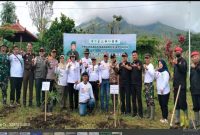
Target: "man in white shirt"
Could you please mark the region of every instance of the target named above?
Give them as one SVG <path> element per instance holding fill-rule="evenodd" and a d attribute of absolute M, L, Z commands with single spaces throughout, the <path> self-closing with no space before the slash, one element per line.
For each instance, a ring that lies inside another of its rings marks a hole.
<path fill-rule="evenodd" d="M 13 49 L 13 55 L 12 53 L 9 57 L 10 65 L 10 83 L 11 87 L 10 96 L 10 106 L 13 107 L 14 105 L 14 101 L 16 100 L 16 104 L 19 105 L 20 105 L 20 99 L 22 83 L 24 70 L 24 64 L 22 56 L 19 53 L 18 55 L 19 50 L 17 46 L 14 46 Z M 15 92 L 16 94 L 16 99 L 15 97 Z"/>
<path fill-rule="evenodd" d="M 101 110 L 104 111 L 106 107 L 106 112 L 108 112 L 109 97 L 110 93 L 109 91 L 110 87 L 109 78 L 109 73 L 110 65 L 108 61 L 108 53 L 105 53 L 104 55 L 104 59 L 105 60 L 101 61 L 99 68 L 100 68 L 100 74 L 101 78 L 100 82 L 101 92 L 100 91 L 101 99 Z M 104 106 L 104 94 L 106 98 L 106 106 Z"/>
<path fill-rule="evenodd" d="M 89 53 L 90 55 L 89 50 L 90 49 L 85 49 L 84 52 L 84 57 L 80 59 L 82 60 L 80 61 L 81 69 L 81 74 L 85 72 L 87 72 L 88 65 L 89 66 L 92 62 L 90 58 L 89 57 Z"/>
<path fill-rule="evenodd" d="M 79 112 L 80 116 L 83 116 L 87 114 L 87 110 L 88 108 L 88 112 L 91 113 L 94 108 L 95 101 L 93 93 L 93 90 L 91 85 L 88 81 L 88 73 L 86 72 L 85 71 L 82 75 L 82 80 L 84 80 L 80 83 L 78 83 L 78 80 L 74 85 L 74 89 L 78 90 L 79 92 Z"/>
<path fill-rule="evenodd" d="M 146 54 L 145 55 L 145 64 L 143 65 L 144 71 L 144 79 L 145 91 L 145 95 L 147 106 L 147 118 L 150 118 L 150 120 L 154 120 L 155 110 L 154 95 L 154 88 L 153 84 L 155 73 L 154 67 L 150 62 L 151 55 L 148 53 Z"/>
<path fill-rule="evenodd" d="M 67 79 L 68 86 L 69 92 L 69 102 L 70 108 L 73 112 L 73 109 L 78 109 L 78 91 L 75 91 L 74 87 L 74 83 L 78 81 L 80 81 L 80 66 L 78 62 L 76 61 L 75 60 L 75 55 L 76 54 L 72 53 L 70 55 L 70 61 L 68 62 L 66 67 L 68 76 Z M 74 102 L 75 100 L 75 104 Z"/>
<path fill-rule="evenodd" d="M 96 64 L 96 58 L 94 57 L 92 57 L 92 63 L 90 66 L 89 64 L 88 71 L 87 70 L 89 77 L 89 81 L 92 86 L 93 91 L 95 99 L 96 104 L 96 108 L 98 106 L 99 96 L 99 89 L 98 85 L 101 79 L 99 66 Z"/>

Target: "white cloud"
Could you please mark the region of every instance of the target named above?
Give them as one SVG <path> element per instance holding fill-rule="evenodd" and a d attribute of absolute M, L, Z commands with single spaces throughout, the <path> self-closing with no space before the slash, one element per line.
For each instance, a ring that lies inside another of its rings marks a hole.
<path fill-rule="evenodd" d="M 148 2 L 142 1 L 133 1 L 119 2 L 107 1 L 109 2 L 103 1 L 94 1 L 90 2 L 84 1 L 71 1 L 67 2 L 62 1 L 58 2 L 56 1 L 53 6 L 54 10 L 54 14 L 52 20 L 56 17 L 60 17 L 61 12 L 67 16 L 75 20 L 76 25 L 89 20 L 94 17 L 98 16 L 106 20 L 111 21 L 114 14 L 118 15 L 122 15 L 125 20 L 132 24 L 140 25 L 144 25 L 153 23 L 159 21 L 168 25 L 175 27 L 179 29 L 188 29 L 189 25 L 189 2 L 186 1 L 180 2 L 165 1 L 161 2 L 152 1 Z M 24 0 L 20 2 L 14 2 L 17 7 L 16 9 L 16 13 L 19 19 L 21 24 L 31 31 L 36 33 L 36 27 L 32 25 L 32 22 L 29 16 L 28 9 Z M 199 17 L 200 9 L 200 2 L 191 2 L 191 29 L 196 32 L 200 32 L 200 21 Z M 126 7 L 128 8 L 123 8 L 101 9 L 83 9 L 86 8 L 108 8 L 110 7 Z M 70 9 L 72 8 L 81 8 L 79 9 Z"/>

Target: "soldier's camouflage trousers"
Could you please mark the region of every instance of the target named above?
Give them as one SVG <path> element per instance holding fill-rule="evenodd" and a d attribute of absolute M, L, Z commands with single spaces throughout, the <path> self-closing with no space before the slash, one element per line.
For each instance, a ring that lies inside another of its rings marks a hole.
<path fill-rule="evenodd" d="M 2 91 L 2 97 L 3 101 L 2 99 L 3 104 L 6 104 L 7 94 L 8 80 L 7 80 L 3 82 L 0 82 L 0 87 Z"/>
<path fill-rule="evenodd" d="M 146 83 L 144 84 L 145 88 L 145 95 L 147 106 L 155 106 L 154 99 L 154 88 L 153 83 Z"/>

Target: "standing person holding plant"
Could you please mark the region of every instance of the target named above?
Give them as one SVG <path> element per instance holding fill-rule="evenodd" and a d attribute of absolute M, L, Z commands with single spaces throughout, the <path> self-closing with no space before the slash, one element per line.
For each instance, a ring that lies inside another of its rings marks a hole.
<path fill-rule="evenodd" d="M 75 60 L 75 56 L 77 56 L 73 53 L 72 53 L 68 56 L 70 56 L 70 60 L 67 64 L 66 66 L 68 77 L 67 76 L 67 81 L 69 92 L 69 103 L 71 111 L 75 110 L 73 109 L 77 110 L 78 108 L 78 91 L 75 90 L 74 87 L 75 82 L 80 82 L 80 67 L 79 63 Z"/>
<path fill-rule="evenodd" d="M 144 73 L 144 81 L 145 91 L 145 95 L 147 107 L 147 118 L 150 118 L 150 120 L 154 120 L 155 115 L 155 111 L 154 94 L 154 88 L 153 84 L 155 71 L 154 68 L 153 64 L 151 62 L 151 55 L 148 53 L 146 53 L 145 56 L 145 64 L 143 65 Z"/>
<path fill-rule="evenodd" d="M 66 64 L 64 60 L 64 55 L 60 55 L 60 64 L 59 62 L 58 67 L 55 68 L 55 73 L 56 73 L 58 77 L 57 81 L 58 87 L 58 91 L 60 95 L 61 99 L 60 100 L 60 105 L 61 109 L 64 109 L 62 110 L 66 109 L 66 102 L 68 94 L 67 87 L 67 75 Z"/>
<path fill-rule="evenodd" d="M 156 81 L 157 89 L 158 98 L 160 106 L 162 113 L 162 119 L 160 119 L 161 124 L 162 123 L 166 123 L 167 125 L 168 121 L 168 104 L 170 93 L 170 86 L 169 84 L 170 74 L 168 70 L 168 68 L 165 61 L 161 59 L 161 60 L 158 61 L 159 64 L 158 69 L 155 73 L 155 77 Z"/>

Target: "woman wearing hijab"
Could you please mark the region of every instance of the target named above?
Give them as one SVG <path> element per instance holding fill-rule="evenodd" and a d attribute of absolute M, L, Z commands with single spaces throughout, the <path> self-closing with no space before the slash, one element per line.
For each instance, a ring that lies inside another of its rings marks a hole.
<path fill-rule="evenodd" d="M 168 117 L 168 104 L 170 93 L 170 86 L 169 84 L 170 74 L 169 72 L 165 61 L 161 59 L 161 60 L 157 61 L 159 62 L 159 66 L 158 70 L 155 73 L 156 82 L 157 86 L 157 91 L 159 102 L 161 108 L 162 114 L 162 119 L 160 119 L 161 124 L 162 123 L 166 123 L 167 125 L 168 121 L 167 119 Z"/>

